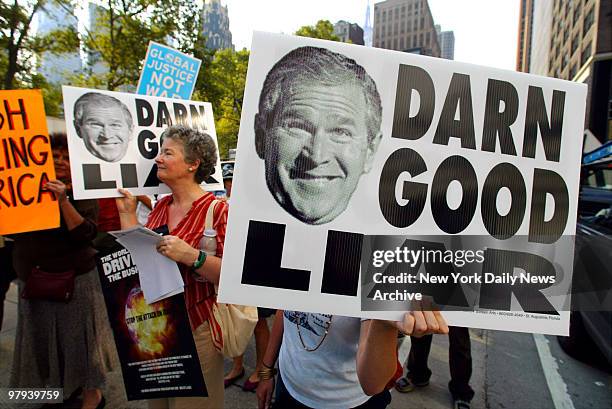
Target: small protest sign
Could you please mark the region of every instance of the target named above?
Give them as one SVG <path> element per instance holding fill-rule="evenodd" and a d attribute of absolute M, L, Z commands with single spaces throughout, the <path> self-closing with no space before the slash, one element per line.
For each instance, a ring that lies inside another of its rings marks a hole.
<path fill-rule="evenodd" d="M 168 188 L 158 180 L 155 160 L 160 150 L 160 136 L 166 128 L 172 125 L 185 125 L 211 137 L 218 150 L 212 107 L 210 103 L 71 87 L 63 86 L 63 92 L 74 197 L 79 199 L 119 197 L 118 188 L 125 188 L 135 195 L 147 195 L 170 192 Z M 206 190 L 213 191 L 223 189 L 221 168 L 218 153 L 214 173 L 201 184 Z"/>
<path fill-rule="evenodd" d="M 51 192 L 43 189 L 47 181 L 55 179 L 55 172 L 52 152 L 47 127 L 42 95 L 39 90 L 0 90 L 0 234 L 20 233 L 59 227 L 60 221 L 58 203 Z"/>
<path fill-rule="evenodd" d="M 134 263 L 128 250 L 118 245 L 113 249 L 97 255 L 96 260 L 107 311 L 120 361 L 125 389 L 128 400 L 153 399 L 171 397 L 207 396 L 207 391 L 188 318 L 182 293 L 151 304 L 146 303 L 141 287 L 138 268 Z"/>
<path fill-rule="evenodd" d="M 193 92 L 201 64 L 201 60 L 188 55 L 168 46 L 151 41 L 149 45 L 137 89 L 138 94 L 190 100 Z"/>
<path fill-rule="evenodd" d="M 400 52 L 291 36 L 254 33 L 237 149 L 231 212 L 222 268 L 219 301 L 310 312 L 392 319 L 410 307 L 395 301 L 411 302 L 424 294 L 444 300 L 450 325 L 567 335 L 569 320 L 568 294 L 571 286 L 586 85 Z"/>

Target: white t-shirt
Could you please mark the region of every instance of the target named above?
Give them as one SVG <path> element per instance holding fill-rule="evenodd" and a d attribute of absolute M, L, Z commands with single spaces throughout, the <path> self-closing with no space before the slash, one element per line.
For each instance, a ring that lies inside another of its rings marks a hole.
<path fill-rule="evenodd" d="M 356 365 L 356 357 L 360 332 L 361 319 L 357 318 L 306 313 L 290 311 L 284 311 L 284 333 L 279 358 L 279 367 L 284 384 L 291 396 L 303 404 L 313 408 L 345 409 L 361 405 L 370 398 L 363 392 L 357 376 Z M 324 336 L 326 327 L 328 332 L 320 347 L 315 351 L 310 352 L 304 349 L 299 336 L 301 334 L 303 342 L 309 350 L 315 348 Z"/>

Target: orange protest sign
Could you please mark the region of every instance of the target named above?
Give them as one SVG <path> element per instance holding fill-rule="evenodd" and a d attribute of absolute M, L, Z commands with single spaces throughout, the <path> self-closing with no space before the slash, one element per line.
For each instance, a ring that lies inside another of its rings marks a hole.
<path fill-rule="evenodd" d="M 0 92 L 0 235 L 18 233 L 59 227 L 59 206 L 51 192 L 42 189 L 48 180 L 55 179 L 55 170 L 47 128 L 42 96 L 39 90 L 9 90 Z"/>

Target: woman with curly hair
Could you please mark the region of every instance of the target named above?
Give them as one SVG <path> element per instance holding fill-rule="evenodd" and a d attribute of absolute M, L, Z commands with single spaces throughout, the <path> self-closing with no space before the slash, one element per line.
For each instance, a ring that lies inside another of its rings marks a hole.
<path fill-rule="evenodd" d="M 218 324 L 214 320 L 211 310 L 216 300 L 214 285 L 219 282 L 227 219 L 227 203 L 216 200 L 212 193 L 204 191 L 200 184 L 213 173 L 217 157 L 215 144 L 210 136 L 185 126 L 171 126 L 162 133 L 160 153 L 155 160 L 157 167 L 157 177 L 170 188 L 172 193 L 159 201 L 149 216 L 146 226 L 152 229 L 158 229 L 165 226 L 169 232 L 157 245 L 157 251 L 178 263 L 184 282 L 186 306 L 208 393 L 208 398 L 181 398 L 149 400 L 149 408 L 223 408 L 223 369 L 222 340 Z M 119 190 L 125 197 L 116 200 L 123 229 L 136 225 L 136 198 L 123 188 Z M 217 255 L 208 255 L 199 248 L 205 225 L 205 218 L 213 202 L 213 227 L 216 231 Z"/>

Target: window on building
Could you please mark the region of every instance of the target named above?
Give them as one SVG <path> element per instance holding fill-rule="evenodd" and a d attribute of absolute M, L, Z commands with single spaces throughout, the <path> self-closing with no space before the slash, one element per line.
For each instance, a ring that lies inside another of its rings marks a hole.
<path fill-rule="evenodd" d="M 398 48 L 398 39 L 396 38 L 394 38 L 393 45 L 393 49 L 397 50 Z"/>
<path fill-rule="evenodd" d="M 386 21 L 387 17 L 387 15 L 386 11 L 383 11 L 382 14 L 382 20 L 385 21 Z"/>
<path fill-rule="evenodd" d="M 428 48 L 430 45 L 430 38 L 431 40 L 430 34 L 432 33 L 428 32 L 426 34 L 425 43 Z"/>
<path fill-rule="evenodd" d="M 580 38 L 579 33 L 576 33 L 572 39 L 571 46 L 570 54 L 573 55 L 573 54 L 577 49 L 579 45 Z"/>
<path fill-rule="evenodd" d="M 585 16 L 583 24 L 583 36 L 586 35 L 590 28 L 594 22 L 594 7 L 592 6 Z"/>
<path fill-rule="evenodd" d="M 569 77 L 568 79 L 572 80 L 575 76 L 577 72 L 577 64 L 575 63 L 573 64 L 572 64 L 570 68 Z"/>
<path fill-rule="evenodd" d="M 587 61 L 591 55 L 591 44 L 589 43 L 583 50 L 581 56 L 581 65 L 584 65 Z"/>
<path fill-rule="evenodd" d="M 419 36 L 419 41 L 418 46 L 423 47 L 423 33 L 420 33 Z"/>
<path fill-rule="evenodd" d="M 421 30 L 424 29 L 424 17 L 421 17 L 420 22 L 420 28 Z"/>
<path fill-rule="evenodd" d="M 391 36 L 391 32 L 392 26 L 389 24 L 387 27 L 387 36 Z"/>
<path fill-rule="evenodd" d="M 564 30 L 563 35 L 563 43 L 565 44 L 567 42 L 569 34 L 569 27 L 568 27 Z"/>
<path fill-rule="evenodd" d="M 395 20 L 398 20 L 399 18 L 399 8 L 396 8 L 395 11 L 394 16 L 395 14 Z"/>
<path fill-rule="evenodd" d="M 399 41 L 400 46 L 400 50 L 404 50 L 404 37 L 401 37 Z"/>
<path fill-rule="evenodd" d="M 573 25 L 575 26 L 577 23 L 580 16 L 581 9 L 581 5 L 580 2 L 576 2 L 576 4 L 573 13 Z"/>
<path fill-rule="evenodd" d="M 385 42 L 383 39 L 380 43 L 380 48 L 385 48 Z"/>

